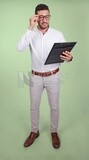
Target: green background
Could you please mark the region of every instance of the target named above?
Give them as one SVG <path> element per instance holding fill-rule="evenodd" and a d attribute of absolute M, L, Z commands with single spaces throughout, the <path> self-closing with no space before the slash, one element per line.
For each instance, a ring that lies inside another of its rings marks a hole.
<path fill-rule="evenodd" d="M 89 43 L 89 0 L 46 0 L 42 1 L 36 0 L 0 0 L 0 159 L 3 160 L 44 160 L 60 160 L 88 160 L 89 158 L 89 105 Z M 28 86 L 24 84 L 20 81 L 24 73 L 28 78 L 28 73 L 30 70 L 30 56 L 28 48 L 23 54 L 19 54 L 17 48 L 17 44 L 19 40 L 24 33 L 28 28 L 29 22 L 29 18 L 34 14 L 34 10 L 35 6 L 40 3 L 48 4 L 52 14 L 50 25 L 54 28 L 60 30 L 64 35 L 67 41 L 77 41 L 77 44 L 73 50 L 74 60 L 70 63 L 66 63 L 62 64 L 61 69 L 61 86 L 60 109 L 60 119 L 59 132 L 62 144 L 60 149 L 56 150 L 51 145 L 49 109 L 46 92 L 44 91 L 42 98 L 40 109 L 40 136 L 31 147 L 27 148 L 27 149 L 23 147 L 24 140 L 26 139 L 30 132 L 30 110 L 29 106 L 30 102 Z"/>

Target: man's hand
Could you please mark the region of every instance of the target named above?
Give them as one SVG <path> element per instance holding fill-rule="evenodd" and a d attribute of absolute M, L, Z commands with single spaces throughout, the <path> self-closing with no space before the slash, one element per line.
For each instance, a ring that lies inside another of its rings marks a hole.
<path fill-rule="evenodd" d="M 29 28 L 30 30 L 34 30 L 33 29 L 36 25 L 38 21 L 38 15 L 34 15 L 36 16 L 32 16 L 29 20 L 29 26 L 30 24 Z"/>
<path fill-rule="evenodd" d="M 67 51 L 63 52 L 60 56 L 61 59 L 65 61 L 69 61 L 67 62 L 72 61 L 73 57 L 71 52 Z"/>

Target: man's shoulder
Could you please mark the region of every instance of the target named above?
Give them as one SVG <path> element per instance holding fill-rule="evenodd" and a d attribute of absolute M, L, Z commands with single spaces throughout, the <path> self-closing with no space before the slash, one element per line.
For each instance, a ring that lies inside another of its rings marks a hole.
<path fill-rule="evenodd" d="M 52 27 L 49 28 L 50 32 L 52 32 L 56 34 L 62 34 L 62 32 L 61 31 L 54 28 L 50 28 Z"/>
<path fill-rule="evenodd" d="M 66 41 L 63 34 L 60 30 L 56 30 L 56 29 L 50 27 L 49 30 L 50 28 L 50 34 L 55 37 L 59 39 L 60 42 L 65 42 Z"/>

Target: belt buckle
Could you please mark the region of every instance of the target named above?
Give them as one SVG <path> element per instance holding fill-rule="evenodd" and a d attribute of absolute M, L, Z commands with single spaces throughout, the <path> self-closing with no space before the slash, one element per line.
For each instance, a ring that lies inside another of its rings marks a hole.
<path fill-rule="evenodd" d="M 43 73 L 43 76 L 46 77 L 47 75 L 47 73 Z"/>
<path fill-rule="evenodd" d="M 41 73 L 41 77 L 44 77 L 44 73 Z"/>

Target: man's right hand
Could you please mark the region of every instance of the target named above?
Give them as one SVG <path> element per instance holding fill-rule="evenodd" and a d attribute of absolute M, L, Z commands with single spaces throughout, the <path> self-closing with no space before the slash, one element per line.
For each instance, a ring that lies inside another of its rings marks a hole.
<path fill-rule="evenodd" d="M 33 29 L 36 25 L 38 21 L 38 15 L 34 15 L 36 16 L 32 16 L 29 20 L 29 26 L 30 24 L 29 28 L 30 30 L 34 30 Z"/>

